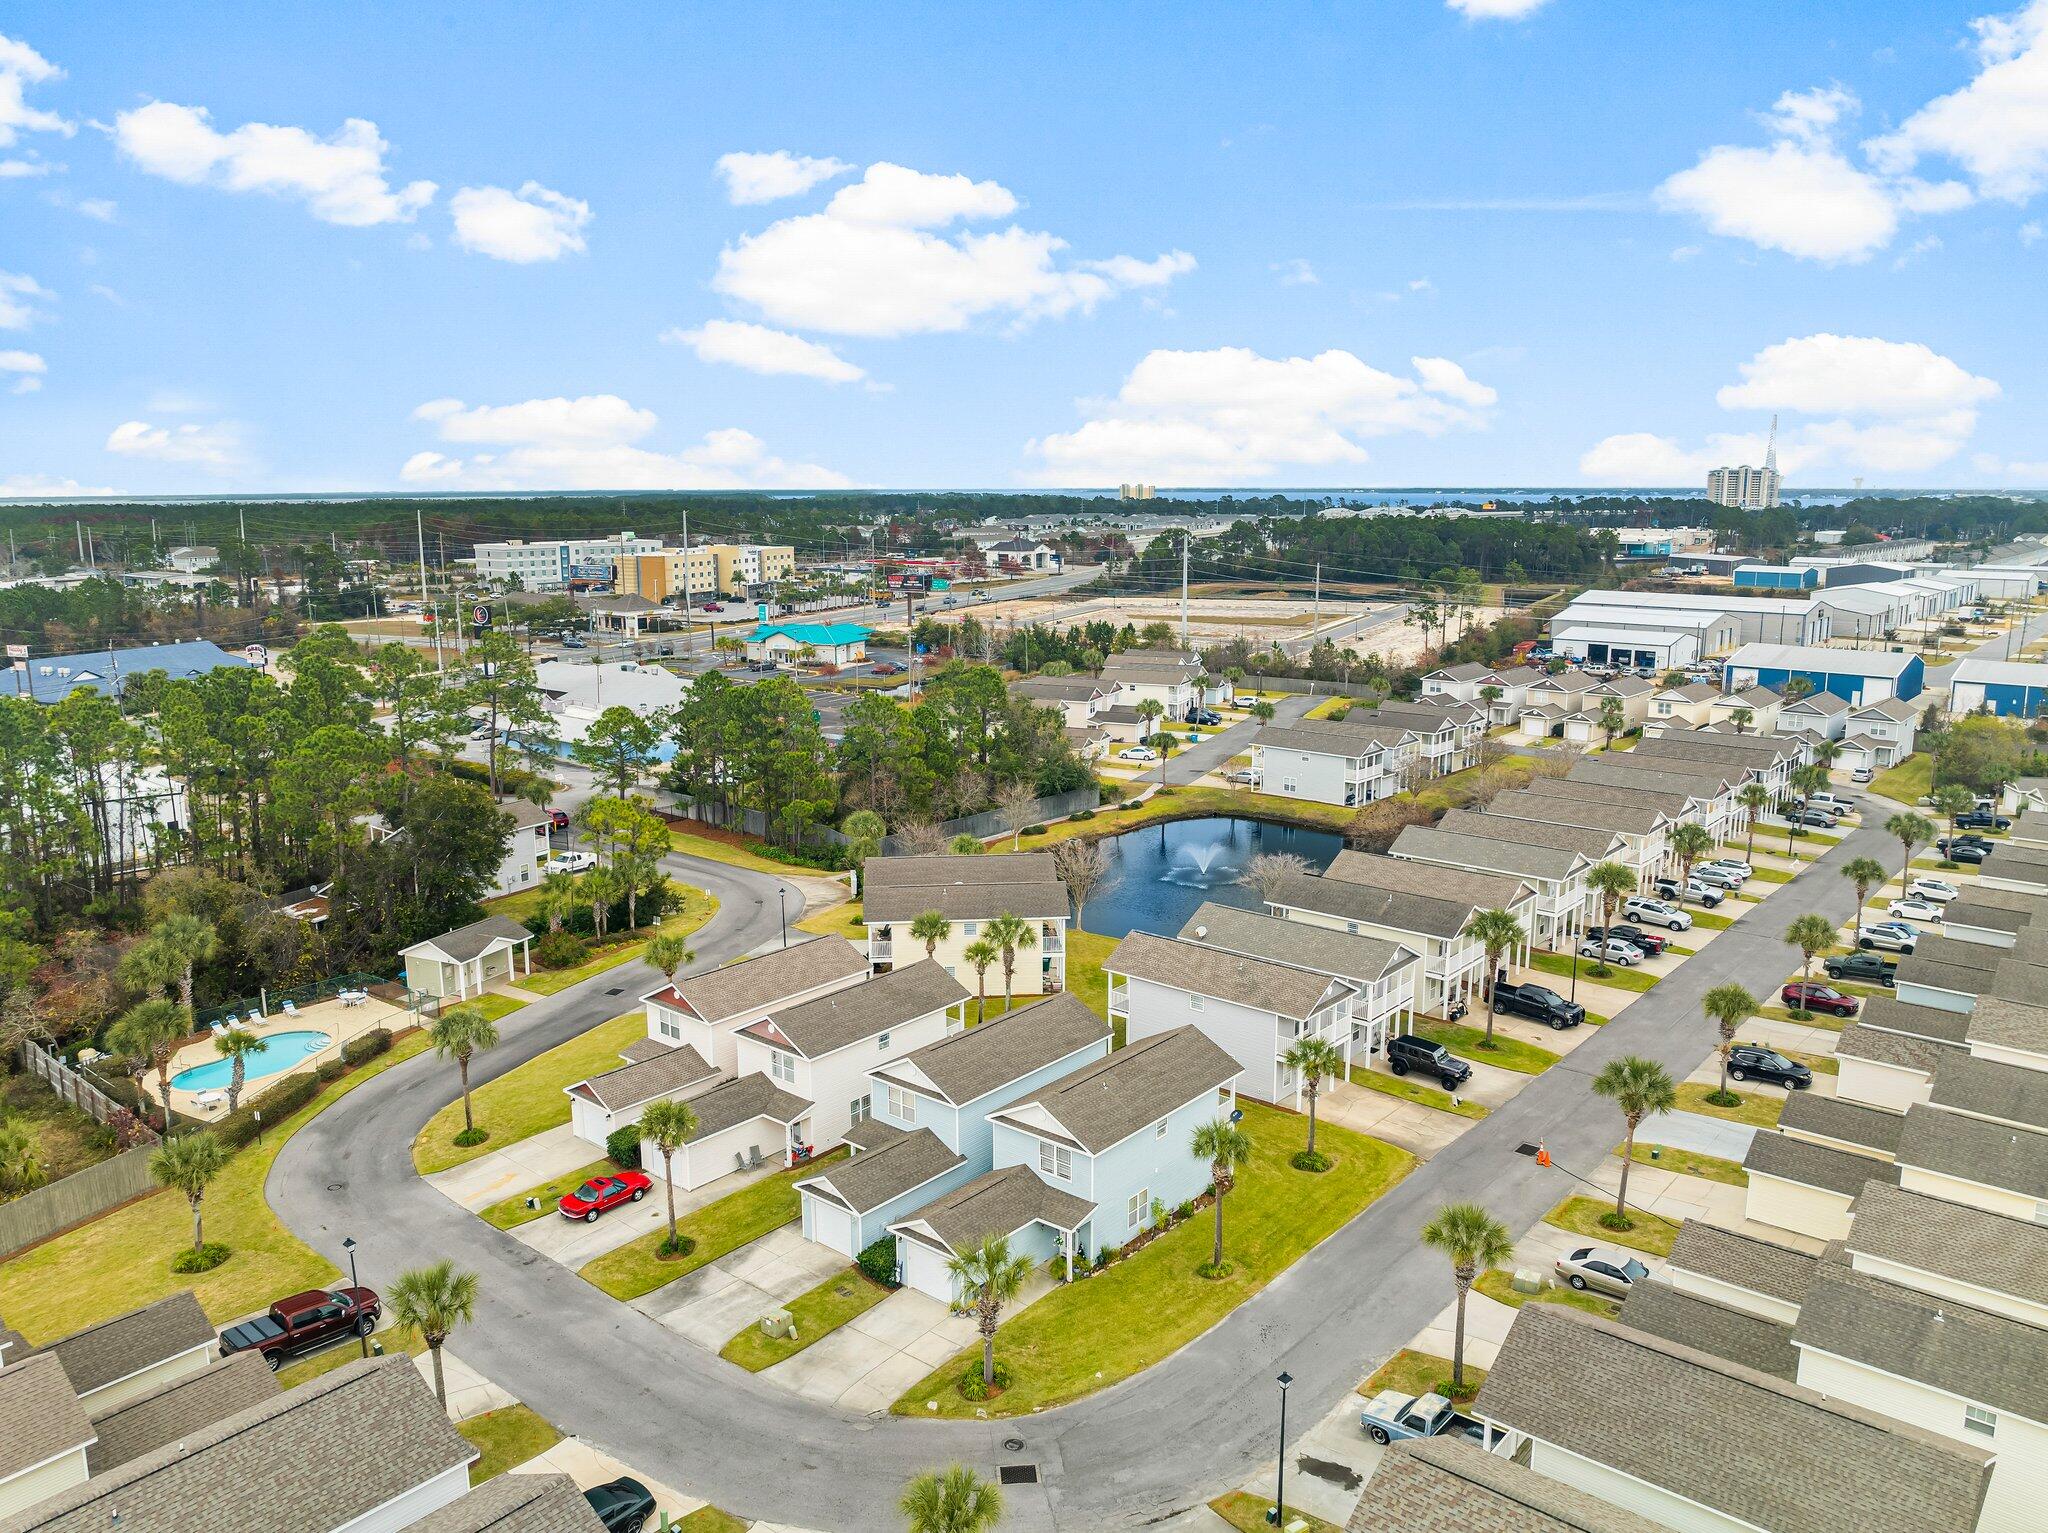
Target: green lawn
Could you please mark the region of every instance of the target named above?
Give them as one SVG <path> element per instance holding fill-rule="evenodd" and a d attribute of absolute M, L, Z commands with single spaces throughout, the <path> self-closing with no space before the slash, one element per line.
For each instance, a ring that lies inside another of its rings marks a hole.
<path fill-rule="evenodd" d="M 1575 1194 L 1565 1199 L 1545 1215 L 1545 1222 L 1598 1243 L 1618 1245 L 1661 1256 L 1668 1255 L 1674 1243 L 1678 1225 L 1674 1222 L 1633 1207 L 1628 1211 L 1635 1228 L 1624 1231 L 1610 1230 L 1600 1223 L 1600 1216 L 1613 1213 L 1613 1200 Z"/>
<path fill-rule="evenodd" d="M 1603 976 L 1593 974 L 1591 960 L 1580 959 L 1578 963 L 1579 979 L 1607 987 L 1641 993 L 1652 989 L 1658 982 L 1658 977 L 1633 969 L 1609 965 L 1609 972 Z M 1573 958 L 1563 954 L 1539 952 L 1534 954 L 1529 967 L 1552 977 L 1570 979 L 1573 969 Z"/>
<path fill-rule="evenodd" d="M 1766 866 L 1753 866 L 1752 879 L 1757 882 L 1776 885 L 1790 882 L 1795 875 L 1791 872 Z"/>
<path fill-rule="evenodd" d="M 904 1393 L 892 1409 L 902 1415 L 972 1418 L 983 1408 L 993 1417 L 1025 1414 L 1105 1388 L 1150 1366 L 1209 1329 L 1397 1182 L 1416 1162 L 1408 1153 L 1330 1124 L 1321 1125 L 1317 1145 L 1336 1162 L 1323 1174 L 1296 1171 L 1287 1162 L 1304 1142 L 1306 1125 L 1300 1117 L 1241 1098 L 1242 1124 L 1255 1150 L 1224 1203 L 1224 1247 L 1230 1273 L 1212 1282 L 1195 1271 L 1210 1253 L 1214 1215 L 1205 1210 L 1093 1277 L 1060 1287 L 1002 1327 L 996 1353 L 1011 1370 L 1012 1384 L 983 1407 L 966 1400 L 954 1385 L 975 1350 L 968 1349 Z"/>
<path fill-rule="evenodd" d="M 1372 1070 L 1362 1065 L 1354 1065 L 1349 1072 L 1349 1080 L 1354 1086 L 1476 1121 L 1487 1116 L 1488 1110 L 1484 1105 L 1462 1099 L 1454 1105 L 1450 1094 L 1440 1089 Z"/>
<path fill-rule="evenodd" d="M 457 1429 L 482 1455 L 469 1469 L 469 1483 L 474 1487 L 549 1449 L 563 1437 L 559 1430 L 523 1403 L 477 1415 L 457 1424 Z"/>
<path fill-rule="evenodd" d="M 856 945 L 864 948 L 866 940 L 865 928 L 860 924 L 862 908 L 858 900 L 848 900 L 825 908 L 814 915 L 807 916 L 792 923 L 795 928 L 811 933 L 840 935 Z"/>
<path fill-rule="evenodd" d="M 1632 1157 L 1634 1163 L 1735 1186 L 1747 1186 L 1749 1176 L 1739 1163 L 1700 1152 L 1639 1142 L 1634 1147 Z M 1652 1158 L 1653 1149 L 1657 1152 L 1656 1158 Z"/>
<path fill-rule="evenodd" d="M 671 1533 L 746 1533 L 753 1525 L 716 1507 L 707 1505 L 678 1520 L 672 1520 L 669 1525 Z"/>
<path fill-rule="evenodd" d="M 1805 1064 L 1816 1074 L 1839 1075 L 1839 1065 L 1835 1056 L 1831 1054 L 1816 1054 L 1787 1049 L 1779 1051 L 1796 1062 Z"/>
<path fill-rule="evenodd" d="M 1521 1073 L 1539 1074 L 1562 1057 L 1557 1053 L 1496 1031 L 1492 1046 L 1487 1046 L 1484 1028 L 1417 1020 L 1414 1032 L 1441 1045 L 1456 1055 Z"/>
<path fill-rule="evenodd" d="M 1369 1399 L 1385 1390 L 1396 1390 L 1411 1397 L 1433 1392 L 1439 1382 L 1448 1381 L 1452 1368 L 1451 1359 L 1411 1349 L 1401 1349 L 1358 1387 L 1357 1393 Z M 1468 1362 L 1465 1369 L 1466 1381 L 1475 1389 L 1485 1380 L 1486 1370 Z"/>
<path fill-rule="evenodd" d="M 590 1164 L 506 1198 L 481 1210 L 478 1216 L 498 1229 L 510 1229 L 554 1213 L 559 1199 L 594 1176 L 613 1172 L 617 1169 L 609 1159 L 598 1159 Z M 528 1197 L 534 1199 L 537 1206 L 529 1209 L 526 1205 Z"/>
<path fill-rule="evenodd" d="M 494 1021 L 513 1013 L 529 1004 L 528 1000 L 494 992 L 486 994 L 470 1004 L 477 1006 L 487 1018 Z"/>
<path fill-rule="evenodd" d="M 1474 1286 L 1476 1291 L 1511 1308 L 1518 1309 L 1531 1302 L 1560 1304 L 1611 1319 L 1619 1314 L 1620 1306 L 1616 1301 L 1590 1292 L 1582 1292 L 1560 1284 L 1548 1285 L 1535 1294 L 1524 1294 L 1514 1288 L 1511 1273 L 1502 1269 L 1492 1269 L 1479 1277 Z"/>
<path fill-rule="evenodd" d="M 1207 1505 L 1229 1526 L 1244 1533 L 1258 1533 L 1272 1525 L 1269 1515 L 1276 1505 L 1269 1496 L 1239 1489 L 1214 1499 Z M 1303 1529 L 1307 1533 L 1343 1533 L 1339 1526 L 1290 1505 L 1287 1511 L 1288 1527 Z"/>
<path fill-rule="evenodd" d="M 1901 763 L 1879 773 L 1869 786 L 1871 792 L 1910 806 L 1916 805 L 1919 798 L 1932 793 L 1933 759 L 1931 754 L 1916 752 Z"/>
<path fill-rule="evenodd" d="M 817 871 L 767 858 L 753 849 L 764 844 L 751 838 L 706 827 L 687 829 L 671 826 L 670 838 L 674 850 L 679 853 L 748 870 L 786 876 Z"/>
<path fill-rule="evenodd" d="M 886 1298 L 891 1290 L 867 1278 L 858 1267 L 850 1266 L 787 1304 L 796 1330 L 795 1338 L 767 1336 L 756 1322 L 737 1334 L 722 1349 L 721 1356 L 753 1373 L 790 1358 Z"/>
<path fill-rule="evenodd" d="M 398 1040 L 389 1052 L 324 1089 L 315 1099 L 230 1160 L 204 1200 L 206 1238 L 226 1244 L 233 1254 L 223 1265 L 197 1276 L 173 1273 L 170 1259 L 191 1246 L 191 1214 L 183 1198 L 161 1192 L 129 1203 L 0 1263 L 0 1314 L 33 1343 L 42 1343 L 183 1289 L 193 1289 L 209 1317 L 219 1322 L 262 1309 L 276 1297 L 334 1281 L 338 1270 L 287 1232 L 263 1198 L 264 1183 L 283 1143 L 316 1114 L 365 1081 L 425 1049 L 425 1033 L 416 1032 Z"/>
<path fill-rule="evenodd" d="M 1114 951 L 1120 939 L 1069 929 L 1067 940 L 1066 971 L 1067 987 L 1099 1016 L 1107 1015 L 1107 980 L 1102 966 Z M 1114 1045 L 1120 1048 L 1124 1042 L 1120 1027 Z"/>
<path fill-rule="evenodd" d="M 1730 1086 L 1742 1098 L 1740 1107 L 1727 1108 L 1706 1101 L 1706 1097 L 1718 1089 L 1716 1084 L 1688 1082 L 1678 1085 L 1678 1109 L 1760 1127 L 1775 1127 L 1782 1108 L 1782 1099 L 1751 1089 L 1746 1091 Z"/>
<path fill-rule="evenodd" d="M 680 1235 L 695 1242 L 688 1254 L 673 1260 L 662 1260 L 657 1249 L 667 1237 L 666 1224 L 583 1266 L 578 1275 L 617 1299 L 629 1300 L 651 1292 L 799 1217 L 800 1205 L 794 1184 L 846 1155 L 844 1148 L 748 1185 L 677 1220 Z"/>
<path fill-rule="evenodd" d="M 1691 915 L 1695 928 L 1709 930 L 1725 930 L 1733 924 L 1733 918 L 1702 910 L 1689 908 L 1687 913 Z"/>
<path fill-rule="evenodd" d="M 613 1019 L 543 1053 L 472 1092 L 472 1110 L 477 1126 L 488 1130 L 489 1137 L 480 1145 L 461 1147 L 452 1143 L 464 1120 L 460 1096 L 431 1118 L 413 1143 L 414 1168 L 423 1176 L 446 1170 L 570 1120 L 570 1104 L 564 1088 L 591 1075 L 621 1066 L 620 1051 L 646 1033 L 645 1012 L 634 1011 Z M 457 1068 L 451 1060 L 440 1065 L 453 1081 Z M 489 1058 L 486 1053 L 472 1062 L 472 1070 Z"/>
<path fill-rule="evenodd" d="M 277 1379 L 282 1388 L 287 1389 L 321 1376 L 348 1363 L 360 1360 L 362 1354 L 356 1338 L 352 1335 L 339 1342 L 286 1364 L 277 1371 Z M 371 1341 L 382 1347 L 385 1354 L 417 1356 L 425 1351 L 425 1340 L 414 1330 L 388 1326 L 374 1333 Z"/>
<path fill-rule="evenodd" d="M 682 895 L 683 904 L 664 918 L 658 928 L 641 932 L 632 938 L 599 948 L 585 963 L 565 970 L 539 970 L 518 980 L 519 987 L 548 996 L 638 957 L 653 935 L 690 936 L 703 927 L 718 910 L 718 901 L 703 891 L 676 883 L 673 887 Z"/>
<path fill-rule="evenodd" d="M 39 1077 L 25 1072 L 10 1076 L 0 1074 L 0 1120 L 11 1120 L 26 1130 L 45 1183 L 54 1182 L 108 1158 L 114 1153 L 111 1131 L 103 1129 L 90 1116 L 62 1099 Z"/>

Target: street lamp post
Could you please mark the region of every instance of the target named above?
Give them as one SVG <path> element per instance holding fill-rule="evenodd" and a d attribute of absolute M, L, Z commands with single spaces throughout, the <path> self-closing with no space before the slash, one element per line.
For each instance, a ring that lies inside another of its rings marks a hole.
<path fill-rule="evenodd" d="M 788 928 L 786 908 L 787 887 L 778 885 L 778 897 L 781 914 L 781 945 L 785 950 L 788 945 Z"/>
<path fill-rule="evenodd" d="M 350 1269 L 351 1288 L 359 1287 L 356 1257 L 357 1242 L 351 1237 L 344 1237 L 343 1248 L 348 1257 Z M 368 1337 L 359 1331 L 359 1343 L 361 1356 L 367 1359 L 369 1355 L 369 1346 Z"/>
<path fill-rule="evenodd" d="M 1280 1447 L 1277 1473 L 1275 1526 L 1282 1529 L 1286 1526 L 1285 1509 L 1285 1470 L 1287 1393 L 1292 1381 L 1291 1375 L 1284 1371 L 1276 1378 L 1280 1388 Z"/>

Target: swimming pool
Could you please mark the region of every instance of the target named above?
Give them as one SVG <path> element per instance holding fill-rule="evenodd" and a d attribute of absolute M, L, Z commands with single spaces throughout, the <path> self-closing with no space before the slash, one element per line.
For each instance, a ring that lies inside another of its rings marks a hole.
<path fill-rule="evenodd" d="M 288 1070 L 329 1045 L 333 1041 L 328 1033 L 308 1029 L 279 1032 L 264 1039 L 262 1047 L 244 1056 L 245 1080 L 252 1081 Z M 232 1078 L 233 1062 L 225 1057 L 183 1070 L 170 1078 L 171 1087 L 188 1091 L 198 1091 L 228 1087 Z"/>

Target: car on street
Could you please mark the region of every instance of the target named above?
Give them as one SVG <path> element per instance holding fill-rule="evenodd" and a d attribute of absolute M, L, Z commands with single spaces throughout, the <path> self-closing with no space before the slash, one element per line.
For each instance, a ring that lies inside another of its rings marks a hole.
<path fill-rule="evenodd" d="M 2001 831 L 2010 830 L 2012 819 L 1981 808 L 1959 815 L 1954 823 L 1961 829 L 1993 829 Z"/>
<path fill-rule="evenodd" d="M 1483 1443 L 1485 1429 L 1478 1421 L 1455 1410 L 1450 1401 L 1435 1393 L 1410 1398 L 1398 1390 L 1383 1390 L 1361 1410 L 1361 1426 L 1373 1442 L 1384 1445 L 1396 1441 L 1439 1436 L 1462 1437 Z"/>
<path fill-rule="evenodd" d="M 1909 955 L 1914 951 L 1919 934 L 1917 928 L 1904 921 L 1870 921 L 1859 928 L 1857 942 L 1859 949 L 1893 951 Z"/>
<path fill-rule="evenodd" d="M 563 648 L 573 650 L 583 650 L 588 648 L 588 642 L 580 635 L 570 634 L 563 637 L 561 641 Z"/>
<path fill-rule="evenodd" d="M 1691 914 L 1661 900 L 1637 895 L 1625 901 L 1621 913 L 1648 926 L 1660 926 L 1672 931 L 1689 930 L 1694 924 Z"/>
<path fill-rule="evenodd" d="M 592 1177 L 572 1192 L 563 1195 L 558 1201 L 558 1211 L 564 1218 L 593 1223 L 602 1212 L 624 1203 L 640 1201 L 651 1188 L 651 1177 L 635 1169 Z"/>
<path fill-rule="evenodd" d="M 470 738 L 478 740 L 488 740 L 496 731 L 496 726 L 489 720 L 477 722 L 470 732 Z"/>
<path fill-rule="evenodd" d="M 1204 708 L 1192 708 L 1188 711 L 1186 723 L 1208 727 L 1220 726 L 1223 722 L 1221 715 L 1215 710 Z"/>
<path fill-rule="evenodd" d="M 1781 999 L 1787 1007 L 1842 1017 L 1854 1016 L 1861 1006 L 1859 1000 L 1824 984 L 1808 981 L 1794 981 L 1782 986 Z"/>
<path fill-rule="evenodd" d="M 1641 962 L 1645 955 L 1641 949 L 1617 938 L 1589 938 L 1580 943 L 1577 950 L 1578 956 L 1608 963 L 1629 967 Z"/>
<path fill-rule="evenodd" d="M 1886 961 L 1874 952 L 1860 950 L 1851 954 L 1828 957 L 1824 962 L 1824 971 L 1831 980 L 1870 983 L 1888 987 L 1895 984 L 1897 963 Z"/>
<path fill-rule="evenodd" d="M 1837 828 L 1839 821 L 1837 816 L 1816 808 L 1807 808 L 1794 812 L 1786 817 L 1791 824 L 1798 826 L 1831 830 Z"/>
<path fill-rule="evenodd" d="M 879 676 L 895 676 L 903 673 L 905 667 L 891 662 L 884 661 L 875 663 L 872 669 L 872 674 Z"/>
<path fill-rule="evenodd" d="M 1909 897 L 1890 901 L 1886 907 L 1886 915 L 1912 921 L 1942 921 L 1942 908 L 1931 901 L 1918 897 Z"/>
<path fill-rule="evenodd" d="M 1812 806 L 1840 816 L 1855 812 L 1859 809 L 1858 801 L 1827 792 L 1814 794 L 1809 802 Z"/>
<path fill-rule="evenodd" d="M 1578 1292 L 1590 1291 L 1625 1299 L 1635 1284 L 1649 1278 L 1649 1269 L 1640 1260 L 1609 1249 L 1595 1246 L 1586 1246 L 1573 1249 L 1556 1260 L 1554 1267 L 1557 1276 Z"/>
<path fill-rule="evenodd" d="M 1907 887 L 1906 893 L 1935 903 L 1944 904 L 1959 897 L 1961 892 L 1957 886 L 1942 879 L 1923 876 L 1914 879 Z"/>
<path fill-rule="evenodd" d="M 597 867 L 597 858 L 592 852 L 576 849 L 555 852 L 548 860 L 547 871 L 555 873 L 577 873 Z"/>
<path fill-rule="evenodd" d="M 991 599 L 987 591 L 983 590 L 978 590 L 973 593 L 973 600 L 977 602 L 985 602 Z"/>
<path fill-rule="evenodd" d="M 1151 762 L 1157 760 L 1157 753 L 1149 747 L 1135 746 L 1119 751 L 1117 759 L 1135 762 Z"/>
<path fill-rule="evenodd" d="M 1730 1052 L 1728 1067 L 1729 1077 L 1735 1081 L 1757 1080 L 1784 1086 L 1790 1090 L 1807 1090 L 1813 1082 L 1810 1068 L 1766 1046 L 1738 1043 Z"/>
<path fill-rule="evenodd" d="M 1711 909 L 1724 901 L 1726 891 L 1702 881 L 1695 875 L 1684 885 L 1684 896 Z M 1676 878 L 1662 877 L 1655 881 L 1653 888 L 1657 895 L 1674 902 L 1680 898 L 1680 886 Z"/>
<path fill-rule="evenodd" d="M 655 1516 L 655 1499 L 646 1486 L 634 1477 L 624 1476 L 584 1491 L 585 1502 L 607 1533 L 637 1533 Z"/>
<path fill-rule="evenodd" d="M 263 1356 L 274 1373 L 287 1360 L 349 1335 L 370 1336 L 382 1312 L 380 1296 L 369 1287 L 344 1287 L 308 1290 L 276 1300 L 263 1315 L 231 1326 L 219 1334 L 219 1347 L 223 1356 L 252 1351 Z"/>
<path fill-rule="evenodd" d="M 1413 1072 L 1434 1076 L 1446 1090 L 1454 1089 L 1470 1079 L 1473 1072 L 1469 1063 L 1456 1057 L 1441 1045 L 1415 1034 L 1402 1034 L 1390 1039 L 1386 1046 L 1389 1069 L 1397 1077 Z"/>

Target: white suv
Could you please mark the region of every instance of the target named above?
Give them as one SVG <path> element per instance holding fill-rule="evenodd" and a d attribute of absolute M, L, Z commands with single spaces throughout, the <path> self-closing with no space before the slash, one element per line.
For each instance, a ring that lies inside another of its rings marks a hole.
<path fill-rule="evenodd" d="M 1653 926 L 1660 926 L 1675 931 L 1689 930 L 1694 924 L 1692 915 L 1660 900 L 1644 897 L 1632 897 L 1624 903 L 1623 914 L 1631 919 Z"/>

